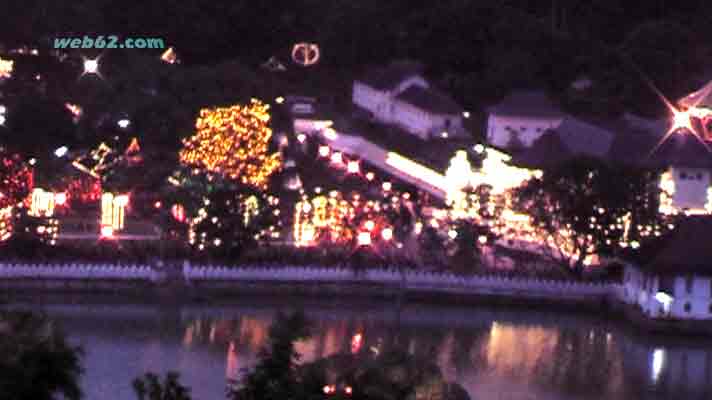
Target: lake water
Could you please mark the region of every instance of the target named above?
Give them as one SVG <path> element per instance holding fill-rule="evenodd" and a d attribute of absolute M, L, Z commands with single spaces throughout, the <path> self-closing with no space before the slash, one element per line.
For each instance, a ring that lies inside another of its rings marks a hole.
<path fill-rule="evenodd" d="M 74 343 L 85 348 L 83 387 L 88 399 L 135 400 L 130 383 L 133 378 L 147 371 L 165 372 L 173 369 L 181 373 L 183 382 L 191 387 L 195 400 L 224 399 L 226 377 L 238 377 L 241 370 L 253 364 L 259 348 L 264 345 L 268 328 L 276 310 L 303 309 L 313 322 L 311 339 L 299 345 L 298 349 L 306 361 L 340 352 L 350 351 L 354 335 L 362 334 L 364 347 L 380 349 L 398 344 L 416 353 L 429 354 L 436 358 L 447 380 L 458 381 L 476 400 L 583 399 L 712 399 L 712 343 L 704 338 L 642 337 L 618 320 L 608 321 L 595 315 L 536 310 L 480 307 L 442 307 L 406 304 L 399 312 L 393 303 L 358 304 L 327 299 L 320 303 L 287 299 L 281 300 L 256 298 L 225 306 L 188 306 L 174 307 L 118 304 L 56 305 L 41 307 L 59 322 Z"/>

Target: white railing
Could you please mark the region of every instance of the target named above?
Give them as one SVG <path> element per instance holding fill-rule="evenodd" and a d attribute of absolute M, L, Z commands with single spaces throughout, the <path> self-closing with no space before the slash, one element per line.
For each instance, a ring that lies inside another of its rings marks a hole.
<path fill-rule="evenodd" d="M 403 285 L 406 289 L 414 291 L 443 291 L 493 293 L 517 293 L 533 295 L 594 296 L 607 296 L 613 294 L 618 286 L 605 282 L 597 283 L 575 282 L 528 278 L 512 278 L 497 276 L 462 276 L 446 273 L 439 273 L 419 271 L 406 271 L 402 273 L 396 270 L 365 270 L 357 272 L 350 269 L 315 267 L 247 267 L 234 268 L 225 266 L 193 266 L 186 263 L 183 268 L 183 275 L 187 282 L 224 281 L 261 281 L 284 282 L 331 282 L 354 283 L 374 283 L 394 286 Z"/>
<path fill-rule="evenodd" d="M 605 282 L 599 283 L 573 282 L 530 278 L 513 278 L 498 276 L 462 276 L 452 274 L 410 270 L 401 272 L 394 269 L 368 269 L 359 271 L 343 268 L 283 266 L 279 267 L 249 266 L 236 267 L 220 266 L 195 266 L 185 262 L 182 273 L 186 282 L 292 282 L 357 283 L 376 284 L 404 288 L 410 291 L 427 291 L 484 294 L 505 294 L 509 295 L 562 297 L 581 296 L 605 296 L 620 297 L 620 285 Z M 159 281 L 164 274 L 146 265 L 123 266 L 102 264 L 85 264 L 43 265 L 0 263 L 0 281 L 24 279 L 29 280 L 88 280 Z"/>
<path fill-rule="evenodd" d="M 0 280 L 23 279 L 46 279 L 69 280 L 148 280 L 155 281 L 159 275 L 149 266 L 143 265 L 136 265 L 124 266 L 100 264 L 66 264 L 62 265 L 46 264 L 24 264 L 0 263 Z"/>

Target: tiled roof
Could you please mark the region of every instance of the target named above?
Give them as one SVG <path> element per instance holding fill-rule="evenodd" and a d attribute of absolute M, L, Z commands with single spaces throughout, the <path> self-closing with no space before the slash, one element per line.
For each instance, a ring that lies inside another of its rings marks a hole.
<path fill-rule="evenodd" d="M 518 154 L 513 156 L 513 164 L 519 166 L 531 168 L 545 168 L 559 164 L 571 158 L 573 155 L 569 148 L 564 143 L 556 132 L 552 131 L 548 131 L 536 140 L 534 142 L 530 148 L 525 149 Z"/>
<path fill-rule="evenodd" d="M 686 275 L 691 274 L 712 276 L 712 246 L 710 246 L 709 239 L 712 235 L 712 216 L 690 216 L 680 221 L 675 229 L 662 240 L 655 243 L 650 243 L 650 246 L 659 246 L 660 249 L 648 266 L 644 266 L 646 271 L 662 275 Z"/>
<path fill-rule="evenodd" d="M 460 114 L 463 110 L 461 107 L 446 95 L 441 93 L 436 90 L 423 88 L 417 85 L 413 85 L 397 96 L 397 99 L 413 105 L 423 110 L 438 114 Z"/>
<path fill-rule="evenodd" d="M 602 158 L 606 157 L 610 149 L 614 139 L 615 133 L 596 125 L 591 124 L 572 117 L 567 117 L 559 127 L 555 129 L 562 141 L 573 154 L 582 154 Z"/>
<path fill-rule="evenodd" d="M 416 76 L 422 74 L 422 66 L 415 64 L 393 64 L 386 67 L 373 68 L 364 75 L 359 81 L 363 82 L 374 88 L 381 90 L 389 90 L 393 89 L 397 86 L 404 80 L 412 76 Z"/>
<path fill-rule="evenodd" d="M 543 91 L 516 91 L 507 96 L 499 103 L 489 108 L 488 112 L 493 115 L 506 116 L 534 117 L 549 118 L 563 118 L 565 115 L 558 106 L 554 104 L 548 96 Z"/>

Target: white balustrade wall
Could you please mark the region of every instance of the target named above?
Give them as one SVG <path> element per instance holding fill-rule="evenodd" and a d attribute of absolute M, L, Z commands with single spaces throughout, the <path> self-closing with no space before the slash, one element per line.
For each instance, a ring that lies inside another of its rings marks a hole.
<path fill-rule="evenodd" d="M 295 267 L 291 266 L 277 267 L 251 266 L 236 267 L 218 266 L 194 266 L 186 262 L 183 267 L 182 275 L 187 283 L 216 282 L 307 282 L 373 284 L 404 288 L 410 291 L 424 291 L 447 292 L 467 294 L 494 294 L 557 297 L 603 297 L 610 296 L 615 299 L 619 297 L 619 285 L 605 282 L 599 283 L 571 282 L 529 278 L 513 278 L 498 276 L 461 276 L 448 273 L 439 273 L 407 270 L 402 272 L 391 269 L 370 269 L 358 271 L 344 268 L 309 267 Z M 81 280 L 158 281 L 166 275 L 147 265 L 120 266 L 116 265 L 92 264 L 41 265 L 0 263 L 0 281 L 17 280 Z"/>
<path fill-rule="evenodd" d="M 149 266 L 143 265 L 136 265 L 124 266 L 100 264 L 68 264 L 64 265 L 40 264 L 35 265 L 29 264 L 12 264 L 0 263 L 0 280 L 24 279 L 67 280 L 133 280 L 154 281 L 158 278 L 158 273 Z"/>
<path fill-rule="evenodd" d="M 315 267 L 245 267 L 235 268 L 224 266 L 193 266 L 186 263 L 183 268 L 183 275 L 188 282 L 231 281 L 312 282 L 370 283 L 397 286 L 401 285 L 410 291 L 448 291 L 448 292 L 493 294 L 504 293 L 529 295 L 536 294 L 547 296 L 559 295 L 568 296 L 604 296 L 615 295 L 617 286 L 609 282 L 593 283 L 560 281 L 526 278 L 511 278 L 499 276 L 461 276 L 448 273 L 439 273 L 416 271 L 379 270 L 375 269 L 356 272 L 350 269 Z"/>

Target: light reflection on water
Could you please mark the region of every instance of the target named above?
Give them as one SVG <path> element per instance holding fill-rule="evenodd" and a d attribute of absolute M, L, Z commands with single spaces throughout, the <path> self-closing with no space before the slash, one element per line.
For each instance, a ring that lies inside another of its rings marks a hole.
<path fill-rule="evenodd" d="M 511 309 L 406 307 L 398 314 L 393 306 L 328 306 L 308 304 L 303 307 L 312 322 L 312 338 L 295 346 L 305 362 L 352 350 L 355 335 L 361 334 L 361 346 L 376 352 L 397 346 L 438 361 L 446 379 L 460 382 L 474 399 L 502 400 L 555 399 L 710 399 L 712 392 L 712 342 L 694 338 L 667 338 L 643 339 L 633 336 L 618 323 L 601 321 L 590 316 Z M 129 383 L 132 378 L 149 370 L 160 372 L 178 370 L 199 400 L 224 399 L 225 380 L 239 378 L 243 370 L 254 364 L 259 350 L 266 343 L 268 328 L 275 312 L 281 308 L 295 309 L 291 303 L 256 306 L 263 300 L 255 300 L 254 304 L 214 307 L 161 308 L 157 306 L 104 306 L 98 305 L 50 306 L 45 310 L 58 320 L 74 341 L 86 349 L 84 385 L 88 399 L 112 398 L 118 400 L 134 400 Z"/>

